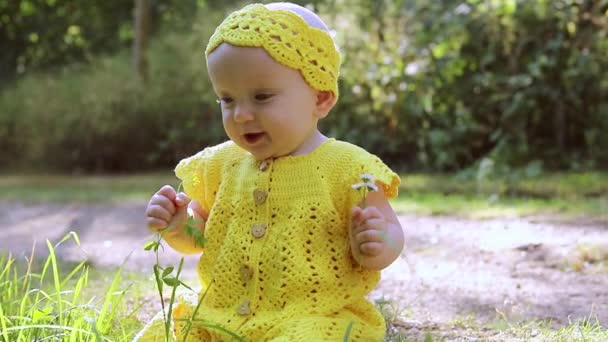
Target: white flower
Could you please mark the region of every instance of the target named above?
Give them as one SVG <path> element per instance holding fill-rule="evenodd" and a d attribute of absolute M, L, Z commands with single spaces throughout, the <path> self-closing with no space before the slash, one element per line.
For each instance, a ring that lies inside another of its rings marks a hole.
<path fill-rule="evenodd" d="M 374 179 L 374 176 L 371 174 L 362 174 L 361 173 L 360 178 L 364 183 L 368 183 L 369 182 L 373 183 Z"/>
<path fill-rule="evenodd" d="M 352 185 L 352 188 L 361 192 L 362 198 L 362 208 L 366 208 L 366 199 L 368 192 L 378 191 L 378 188 L 374 182 L 374 176 L 370 174 L 360 174 L 360 178 L 362 182 L 358 183 Z"/>
<path fill-rule="evenodd" d="M 358 190 L 362 188 L 364 185 L 365 187 L 365 183 L 356 183 L 358 184 L 353 184 L 352 187 L 353 189 Z"/>
<path fill-rule="evenodd" d="M 365 182 L 361 183 L 357 183 L 353 185 L 352 186 L 353 189 L 358 190 L 365 187 L 368 191 L 378 191 L 378 187 L 374 183 L 368 182 Z"/>
<path fill-rule="evenodd" d="M 192 208 L 190 207 L 187 208 L 187 213 L 188 217 L 189 217 L 193 218 L 194 216 L 194 212 Z"/>
<path fill-rule="evenodd" d="M 376 184 L 370 182 L 366 182 L 365 184 L 367 187 L 368 191 L 378 191 L 378 188 Z"/>

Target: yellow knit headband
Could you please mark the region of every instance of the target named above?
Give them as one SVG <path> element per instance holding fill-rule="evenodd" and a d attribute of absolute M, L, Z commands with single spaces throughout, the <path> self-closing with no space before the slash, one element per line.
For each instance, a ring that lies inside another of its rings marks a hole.
<path fill-rule="evenodd" d="M 242 47 L 262 47 L 274 60 L 283 65 L 299 71 L 308 84 L 314 89 L 321 91 L 331 91 L 338 97 L 338 80 L 340 64 L 340 57 L 333 40 L 328 33 L 323 30 L 309 26 L 303 18 L 293 12 L 285 10 L 271 10 L 261 4 L 253 4 L 231 14 L 217 27 L 208 44 L 205 52 L 206 57 L 223 42 Z"/>

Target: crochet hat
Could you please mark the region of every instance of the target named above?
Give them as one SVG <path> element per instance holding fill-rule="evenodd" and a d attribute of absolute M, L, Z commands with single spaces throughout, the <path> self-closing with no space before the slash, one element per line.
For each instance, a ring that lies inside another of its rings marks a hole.
<path fill-rule="evenodd" d="M 338 80 L 340 65 L 340 55 L 333 40 L 326 31 L 308 25 L 302 17 L 288 10 L 270 9 L 261 4 L 251 4 L 229 15 L 216 29 L 210 39 L 205 52 L 206 57 L 223 42 L 242 47 L 261 47 L 276 61 L 285 66 L 299 71 L 307 83 L 314 89 L 321 91 L 331 91 L 338 97 Z"/>

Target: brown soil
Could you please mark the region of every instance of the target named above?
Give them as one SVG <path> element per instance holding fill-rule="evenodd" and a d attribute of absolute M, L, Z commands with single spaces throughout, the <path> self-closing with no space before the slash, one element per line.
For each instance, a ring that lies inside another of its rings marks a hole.
<path fill-rule="evenodd" d="M 608 224 L 581 219 L 581 224 L 563 223 L 553 218 L 515 218 L 478 221 L 451 217 L 423 217 L 403 214 L 400 219 L 405 230 L 407 247 L 403 256 L 383 272 L 383 279 L 371 296 L 375 301 L 385 299 L 391 303 L 385 306 L 388 314 L 400 314 L 393 326 L 407 336 L 419 336 L 423 331 L 440 330 L 444 327 L 462 328 L 473 321 L 477 327 L 498 319 L 515 322 L 530 320 L 549 320 L 555 325 L 564 325 L 581 318 L 596 317 L 605 328 L 608 323 Z M 125 262 L 125 269 L 149 273 L 155 260 L 152 253 L 144 251 L 142 246 L 153 237 L 146 230 L 143 217 L 144 205 L 137 203 L 105 204 L 31 205 L 0 201 L 0 229 L 3 233 L 0 242 L 0 251 L 10 251 L 16 256 L 29 255 L 35 241 L 38 255 L 44 254 L 46 238 L 56 242 L 71 230 L 79 234 L 81 246 L 70 243 L 60 246 L 56 253 L 66 260 L 80 260 L 87 258 L 94 266 L 113 268 Z M 195 257 L 186 257 L 186 278 L 195 279 L 194 271 Z M 162 259 L 173 264 L 179 259 L 179 255 L 167 248 Z M 452 331 L 452 335 L 477 335 Z"/>

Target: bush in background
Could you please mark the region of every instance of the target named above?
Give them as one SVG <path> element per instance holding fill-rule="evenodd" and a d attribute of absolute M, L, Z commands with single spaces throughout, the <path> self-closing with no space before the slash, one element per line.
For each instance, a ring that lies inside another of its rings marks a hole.
<path fill-rule="evenodd" d="M 492 159 L 498 166 L 528 167 L 530 163 L 551 169 L 608 168 L 608 133 L 608 107 L 608 18 L 604 14 L 608 9 L 608 2 L 563 0 L 559 1 L 448 1 L 434 2 L 410 0 L 406 1 L 381 1 L 371 5 L 365 0 L 351 4 L 349 15 L 335 17 L 334 23 L 345 51 L 342 101 L 330 124 L 335 133 L 380 152 L 392 162 L 400 162 L 409 168 L 433 170 L 455 170 L 471 166 L 485 158 Z M 338 0 L 327 10 L 340 13 Z"/>
<path fill-rule="evenodd" d="M 608 35 L 608 3 L 583 0 L 529 1 L 520 0 L 431 2 L 419 0 L 372 1 L 366 0 L 314 1 L 313 6 L 336 32 L 336 39 L 343 52 L 340 102 L 321 126 L 327 134 L 361 145 L 400 169 L 442 171 L 476 167 L 483 161 L 491 161 L 494 169 L 506 174 L 517 168 L 539 172 L 545 169 L 588 169 L 608 167 Z M 209 7 L 202 1 L 191 25 L 179 20 L 179 29 L 163 30 L 156 35 L 149 52 L 151 82 L 144 88 L 137 82 L 127 52 L 108 57 L 96 57 L 86 64 L 66 66 L 54 72 L 27 75 L 0 94 L 0 163 L 5 168 L 51 168 L 64 171 L 125 171 L 172 167 L 180 158 L 225 139 L 215 96 L 205 75 L 203 49 L 214 28 L 229 9 L 216 5 Z"/>
<path fill-rule="evenodd" d="M 195 25 L 195 33 L 168 32 L 152 42 L 149 53 L 152 81 L 145 87 L 139 83 L 132 69 L 130 56 L 124 53 L 109 57 L 99 57 L 88 64 L 69 65 L 56 72 L 29 75 L 20 80 L 15 87 L 5 90 L 0 96 L 0 120 L 3 128 L 0 132 L 0 143 L 3 148 L 0 161 L 5 168 L 48 168 L 60 171 L 122 171 L 141 170 L 174 163 L 177 158 L 201 146 L 221 141 L 223 133 L 220 120 L 216 119 L 217 106 L 213 92 L 206 80 L 202 44 L 211 33 L 209 25 Z"/>

